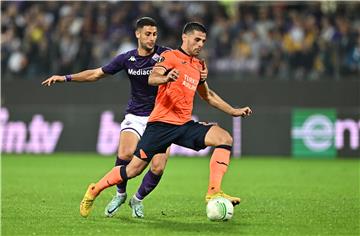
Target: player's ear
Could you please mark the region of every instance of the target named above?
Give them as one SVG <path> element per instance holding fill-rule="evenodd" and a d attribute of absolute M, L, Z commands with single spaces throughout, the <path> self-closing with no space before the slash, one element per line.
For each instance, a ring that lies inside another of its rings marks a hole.
<path fill-rule="evenodd" d="M 187 38 L 187 34 L 184 34 L 183 32 L 182 37 L 182 41 L 184 42 Z"/>
<path fill-rule="evenodd" d="M 140 37 L 140 33 L 141 35 L 140 29 L 138 29 L 135 31 L 135 35 L 138 40 Z"/>

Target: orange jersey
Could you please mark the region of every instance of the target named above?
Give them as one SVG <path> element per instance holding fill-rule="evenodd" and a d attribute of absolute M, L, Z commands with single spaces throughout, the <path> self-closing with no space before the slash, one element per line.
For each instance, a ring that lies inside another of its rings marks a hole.
<path fill-rule="evenodd" d="M 200 80 L 200 72 L 203 66 L 201 61 L 194 57 L 188 55 L 180 49 L 178 50 L 173 50 L 167 51 L 161 54 L 163 60 L 155 65 L 154 67 L 163 67 L 168 72 L 174 68 L 179 71 L 179 76 L 177 80 L 173 82 L 168 82 L 159 86 L 154 108 L 149 118 L 148 122 L 153 122 L 158 121 L 178 125 L 183 124 L 191 120 L 191 118 L 195 93 Z"/>

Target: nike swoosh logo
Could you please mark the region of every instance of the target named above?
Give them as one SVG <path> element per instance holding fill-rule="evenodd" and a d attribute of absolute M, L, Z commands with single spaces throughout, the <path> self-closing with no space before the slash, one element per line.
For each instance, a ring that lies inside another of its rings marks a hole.
<path fill-rule="evenodd" d="M 114 212 L 117 208 L 116 208 L 110 211 L 108 210 L 106 211 L 110 214 Z"/>
<path fill-rule="evenodd" d="M 216 161 L 218 164 L 222 164 L 223 165 L 228 166 L 226 163 L 222 162 Z"/>
<path fill-rule="evenodd" d="M 139 215 L 139 214 L 135 209 L 135 214 L 139 217 L 141 217 L 141 215 Z"/>

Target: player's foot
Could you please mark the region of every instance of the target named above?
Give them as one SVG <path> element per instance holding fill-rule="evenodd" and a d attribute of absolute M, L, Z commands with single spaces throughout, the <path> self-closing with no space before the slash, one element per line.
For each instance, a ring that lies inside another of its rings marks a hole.
<path fill-rule="evenodd" d="M 130 200 L 129 203 L 129 205 L 132 209 L 132 217 L 139 218 L 143 218 L 144 216 L 144 207 L 141 200 L 136 199 L 134 195 Z"/>
<path fill-rule="evenodd" d="M 111 217 L 115 215 L 115 214 L 123 203 L 125 202 L 127 197 L 127 193 L 121 194 L 123 195 L 116 194 L 108 204 L 105 209 L 105 214 L 107 217 Z"/>
<path fill-rule="evenodd" d="M 93 203 L 96 197 L 97 196 L 93 195 L 91 191 L 95 188 L 95 184 L 93 183 L 91 184 L 90 184 L 80 204 L 80 215 L 84 217 L 86 217 L 89 215 L 92 208 Z"/>
<path fill-rule="evenodd" d="M 219 192 L 212 194 L 207 194 L 205 198 L 206 202 L 207 202 L 212 199 L 218 197 L 223 197 L 227 199 L 232 202 L 233 205 L 235 206 L 239 204 L 240 204 L 241 199 L 237 197 L 233 197 L 224 193 L 223 191 L 219 191 Z"/>

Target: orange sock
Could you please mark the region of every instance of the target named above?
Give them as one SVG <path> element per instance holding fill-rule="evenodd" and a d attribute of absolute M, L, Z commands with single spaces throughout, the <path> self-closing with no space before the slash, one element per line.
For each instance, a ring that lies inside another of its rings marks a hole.
<path fill-rule="evenodd" d="M 220 191 L 221 187 L 222 179 L 227 170 L 229 164 L 230 158 L 230 154 L 231 146 L 228 146 L 222 145 L 227 148 L 219 147 L 215 148 L 210 161 L 210 173 L 208 190 L 208 194 L 213 194 Z"/>
<path fill-rule="evenodd" d="M 92 189 L 92 193 L 96 196 L 102 191 L 107 188 L 116 184 L 122 183 L 123 181 L 120 174 L 120 166 L 116 166 L 110 171 L 101 179 L 95 184 L 95 188 Z"/>

